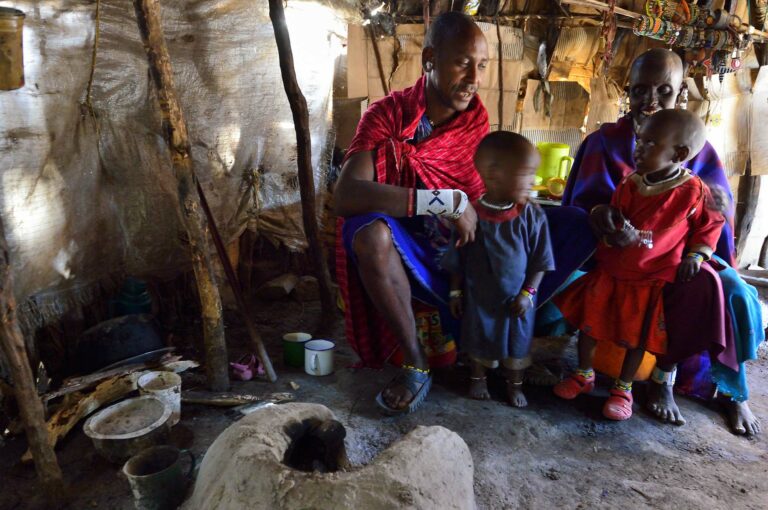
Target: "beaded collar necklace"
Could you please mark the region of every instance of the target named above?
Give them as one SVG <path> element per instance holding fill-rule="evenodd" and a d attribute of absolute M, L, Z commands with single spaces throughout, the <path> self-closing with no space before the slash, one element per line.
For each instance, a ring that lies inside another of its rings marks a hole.
<path fill-rule="evenodd" d="M 647 175 L 642 176 L 643 183 L 647 186 L 656 186 L 667 183 L 673 181 L 677 179 L 681 176 L 683 171 L 681 167 L 678 167 L 677 171 L 671 176 L 661 180 L 652 182 L 647 179 Z"/>
<path fill-rule="evenodd" d="M 492 210 L 497 211 L 506 211 L 512 209 L 516 205 L 513 201 L 505 204 L 495 204 L 488 202 L 485 198 L 485 194 L 480 197 L 478 201 L 485 207 Z"/>

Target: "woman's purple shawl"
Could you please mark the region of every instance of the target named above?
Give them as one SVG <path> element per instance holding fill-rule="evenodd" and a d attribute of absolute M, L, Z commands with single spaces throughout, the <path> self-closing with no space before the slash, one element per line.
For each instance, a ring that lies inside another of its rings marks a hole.
<path fill-rule="evenodd" d="M 626 115 L 616 123 L 605 123 L 596 131 L 587 136 L 581 145 L 576 157 L 563 195 L 562 204 L 577 207 L 587 211 L 596 205 L 609 203 L 616 186 L 623 177 L 634 171 L 633 153 L 635 148 L 635 137 L 632 119 Z M 685 165 L 711 187 L 718 186 L 724 190 L 730 200 L 727 222 L 724 226 L 716 251 L 719 256 L 730 263 L 733 261 L 734 245 L 732 224 L 733 210 L 733 198 L 724 168 L 714 148 L 707 142 L 701 152 Z"/>

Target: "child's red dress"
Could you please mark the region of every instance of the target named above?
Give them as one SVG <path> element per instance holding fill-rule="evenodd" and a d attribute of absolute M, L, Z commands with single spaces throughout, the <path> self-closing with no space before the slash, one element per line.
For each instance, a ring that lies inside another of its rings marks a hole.
<path fill-rule="evenodd" d="M 697 177 L 685 169 L 679 176 L 669 181 L 653 184 L 644 180 L 643 176 L 633 173 L 623 179 L 612 196 L 611 205 L 619 209 L 632 226 L 639 230 L 650 232 L 651 247 L 634 245 L 623 248 L 611 246 L 603 242 L 599 243 L 596 253 L 597 268 L 576 281 L 553 300 L 566 319 L 585 334 L 599 341 L 612 341 L 625 348 L 632 349 L 640 347 L 655 354 L 665 354 L 667 345 L 667 337 L 664 325 L 662 291 L 664 284 L 674 281 L 683 256 L 690 251 L 699 252 L 708 258 L 713 252 L 725 220 L 720 212 L 714 209 L 708 187 Z"/>

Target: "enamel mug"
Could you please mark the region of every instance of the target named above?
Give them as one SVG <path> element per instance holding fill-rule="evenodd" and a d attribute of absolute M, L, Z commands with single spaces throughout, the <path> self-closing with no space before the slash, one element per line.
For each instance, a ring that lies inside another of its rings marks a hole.
<path fill-rule="evenodd" d="M 334 371 L 334 360 L 333 360 L 335 345 L 333 342 L 326 340 L 310 340 L 304 344 L 305 354 L 304 358 L 305 368 L 305 372 L 310 375 L 319 376 L 329 375 Z"/>

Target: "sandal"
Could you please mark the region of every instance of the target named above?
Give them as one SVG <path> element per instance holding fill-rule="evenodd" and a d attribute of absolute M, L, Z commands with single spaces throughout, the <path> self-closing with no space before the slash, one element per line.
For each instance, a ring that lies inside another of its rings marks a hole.
<path fill-rule="evenodd" d="M 578 395 L 588 393 L 594 389 L 595 379 L 594 375 L 588 379 L 581 375 L 573 372 L 569 377 L 554 386 L 553 391 L 558 397 L 569 400 L 576 398 Z"/>
<path fill-rule="evenodd" d="M 250 381 L 255 375 L 264 375 L 264 369 L 257 357 L 253 354 L 246 354 L 236 362 L 231 362 L 230 366 L 232 370 L 232 375 L 234 379 L 245 381 Z"/>
<path fill-rule="evenodd" d="M 407 366 L 403 366 L 399 374 L 385 387 L 390 388 L 396 385 L 403 385 L 413 396 L 407 407 L 400 409 L 391 408 L 386 402 L 383 397 L 383 390 L 377 395 L 376 400 L 377 405 L 387 414 L 392 415 L 405 415 L 413 412 L 422 404 L 430 390 L 432 381 L 432 377 L 428 371 L 423 371 L 413 368 Z"/>
<path fill-rule="evenodd" d="M 606 418 L 617 421 L 623 421 L 629 419 L 632 415 L 633 396 L 631 391 L 626 391 L 615 388 L 610 390 L 610 396 L 605 403 L 603 410 L 603 414 Z"/>

